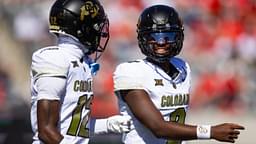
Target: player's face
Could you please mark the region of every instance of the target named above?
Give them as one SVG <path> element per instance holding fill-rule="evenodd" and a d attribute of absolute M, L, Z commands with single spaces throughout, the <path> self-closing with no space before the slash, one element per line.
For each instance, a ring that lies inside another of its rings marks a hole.
<path fill-rule="evenodd" d="M 170 55 L 172 50 L 171 51 L 172 44 L 174 44 L 177 37 L 177 33 L 175 32 L 159 32 L 157 33 L 150 33 L 149 36 L 148 44 L 152 45 L 153 46 L 153 50 L 155 54 L 160 55 Z"/>
<path fill-rule="evenodd" d="M 161 55 L 165 55 L 169 54 L 170 44 L 166 43 L 160 44 L 153 42 L 149 41 L 149 43 L 153 45 L 153 50 L 156 54 Z"/>

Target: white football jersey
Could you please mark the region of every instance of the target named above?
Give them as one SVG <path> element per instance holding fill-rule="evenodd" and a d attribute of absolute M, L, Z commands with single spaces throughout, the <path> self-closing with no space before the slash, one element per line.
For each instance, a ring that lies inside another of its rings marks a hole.
<path fill-rule="evenodd" d="M 179 58 L 173 58 L 169 61 L 179 70 L 179 74 L 174 80 L 160 68 L 145 60 L 139 60 L 125 63 L 118 65 L 114 74 L 114 88 L 115 92 L 120 90 L 135 89 L 142 89 L 146 91 L 150 97 L 155 106 L 160 112 L 166 121 L 172 121 L 180 123 L 184 123 L 189 101 L 190 81 L 190 69 L 188 63 Z M 118 95 L 118 99 L 120 111 L 123 115 L 128 115 L 132 117 L 134 128 L 128 133 L 123 135 L 123 142 L 126 144 L 167 144 L 167 140 L 158 138 L 154 136 L 152 132 L 141 123 L 133 114 L 127 105 L 120 96 L 116 93 Z M 181 143 L 182 142 L 176 141 L 175 144 Z"/>
<path fill-rule="evenodd" d="M 89 140 L 89 125 L 88 125 L 90 109 L 89 108 L 93 94 L 92 89 L 92 77 L 91 70 L 89 64 L 91 60 L 87 57 L 85 57 L 81 49 L 73 44 L 67 44 L 63 43 L 53 47 L 47 47 L 39 50 L 34 53 L 32 58 L 31 73 L 31 93 L 32 97 L 31 120 L 32 128 L 35 134 L 33 138 L 34 143 L 43 143 L 38 139 L 37 118 L 37 101 L 40 99 L 46 99 L 59 100 L 61 104 L 59 119 L 59 129 L 64 138 L 73 144 L 81 143 L 86 144 Z M 38 94 L 37 88 L 36 81 L 42 77 L 58 77 L 66 79 L 66 85 L 64 89 L 62 94 L 58 97 L 55 96 L 49 97 L 49 95 L 45 96 L 42 94 Z"/>

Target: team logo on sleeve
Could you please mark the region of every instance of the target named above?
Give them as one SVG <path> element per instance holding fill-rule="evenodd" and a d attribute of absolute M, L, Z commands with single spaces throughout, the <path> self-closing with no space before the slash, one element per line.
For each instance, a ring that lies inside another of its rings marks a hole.
<path fill-rule="evenodd" d="M 165 86 L 163 84 L 163 80 L 161 79 L 154 79 L 155 81 L 155 86 Z"/>
<path fill-rule="evenodd" d="M 78 67 L 79 67 L 78 62 L 76 61 L 71 61 L 72 65 L 73 63 L 73 68 Z"/>

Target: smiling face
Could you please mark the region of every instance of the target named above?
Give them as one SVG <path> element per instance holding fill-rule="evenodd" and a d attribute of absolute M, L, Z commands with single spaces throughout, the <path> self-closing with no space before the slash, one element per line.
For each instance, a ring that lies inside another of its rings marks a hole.
<path fill-rule="evenodd" d="M 148 44 L 151 45 L 152 45 L 154 53 L 157 55 L 160 55 L 158 56 L 163 55 L 164 56 L 165 55 L 169 55 L 170 51 L 169 48 L 170 50 L 170 44 L 167 43 L 159 44 L 154 41 L 148 41 Z"/>
<path fill-rule="evenodd" d="M 148 34 L 144 37 L 147 39 L 146 42 L 152 54 L 153 54 L 158 57 L 167 57 L 167 58 L 171 57 L 175 55 L 175 52 L 174 54 L 177 39 L 179 39 L 179 33 L 175 32 L 153 32 Z"/>

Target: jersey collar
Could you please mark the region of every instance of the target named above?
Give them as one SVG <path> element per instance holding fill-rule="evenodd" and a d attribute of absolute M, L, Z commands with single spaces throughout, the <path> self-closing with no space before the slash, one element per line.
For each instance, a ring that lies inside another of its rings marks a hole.
<path fill-rule="evenodd" d="M 81 42 L 80 43 L 78 39 L 71 35 L 66 34 L 64 35 L 65 34 L 60 34 L 58 38 L 58 44 L 61 45 L 63 44 L 72 45 L 72 47 L 81 49 L 83 53 L 87 53 L 88 52 L 88 48 L 86 48 Z"/>

